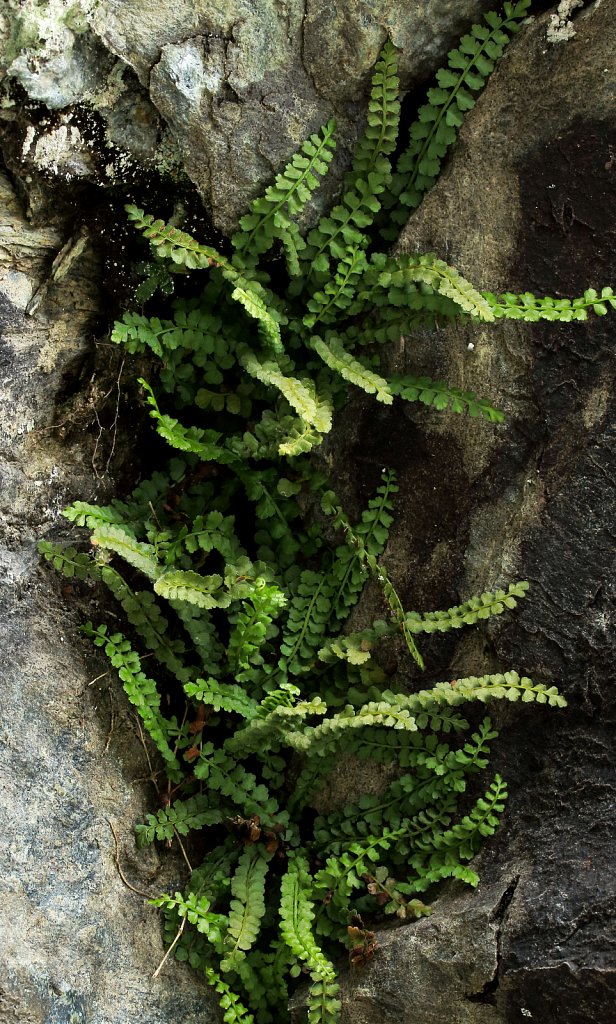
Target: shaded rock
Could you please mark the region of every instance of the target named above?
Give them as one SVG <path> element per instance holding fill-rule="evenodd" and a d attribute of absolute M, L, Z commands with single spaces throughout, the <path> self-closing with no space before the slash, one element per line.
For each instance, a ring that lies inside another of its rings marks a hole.
<path fill-rule="evenodd" d="M 512 666 L 546 683 L 556 682 L 569 699 L 569 709 L 557 712 L 517 707 L 489 708 L 502 733 L 494 748 L 493 766 L 511 782 L 511 796 L 504 826 L 482 855 L 482 883 L 477 893 L 438 899 L 432 918 L 384 935 L 386 947 L 361 977 L 351 974 L 345 984 L 344 1022 L 415 1024 L 466 1021 L 612 1024 L 616 1002 L 615 911 L 613 806 L 616 793 L 613 668 L 616 646 L 614 515 L 616 482 L 613 321 L 594 318 L 587 323 L 566 325 L 499 323 L 478 328 L 462 327 L 407 339 L 395 368 L 428 373 L 489 397 L 509 413 L 505 428 L 407 409 L 405 428 L 387 410 L 357 423 L 358 406 L 349 413 L 339 458 L 352 492 L 352 467 L 386 465 L 394 436 L 406 435 L 396 449 L 404 517 L 389 538 L 396 580 L 411 607 L 441 607 L 514 578 L 529 578 L 532 588 L 523 608 L 475 637 L 424 648 L 433 679 Z M 435 250 L 481 287 L 571 297 L 614 280 L 616 124 L 612 73 L 616 26 L 616 4 L 610 0 L 579 13 L 572 41 L 552 48 L 545 39 L 549 17 L 539 18 L 518 37 L 461 132 L 459 146 L 442 178 L 410 223 L 401 245 L 411 251 Z M 485 898 L 496 909 L 495 885 L 519 877 L 497 933 L 477 920 Z M 451 960 L 446 966 L 432 947 L 431 928 L 441 929 Z M 460 984 L 459 962 L 475 964 L 478 984 Z M 416 963 L 436 955 L 433 973 L 418 974 Z"/>
<path fill-rule="evenodd" d="M 34 228 L 26 222 L 8 180 L 0 175 L 0 649 L 0 815 L 4 837 L 0 850 L 0 1021 L 47 1024 L 113 1024 L 145 1017 L 156 1024 L 214 1020 L 208 995 L 200 983 L 183 986 L 184 973 L 172 963 L 157 981 L 150 977 L 163 955 L 159 921 L 144 899 L 124 885 L 118 872 L 112 823 L 118 832 L 120 864 L 136 889 L 157 894 L 162 880 L 157 855 L 136 855 L 131 829 L 151 802 L 151 790 L 134 780 L 150 774 L 121 691 L 97 677 L 108 668 L 92 657 L 78 635 L 81 584 L 61 586 L 51 573 L 42 571 L 35 543 L 51 528 L 57 532 L 58 512 L 70 498 L 108 494 L 111 432 L 95 427 L 105 422 L 103 397 L 117 376 L 118 365 L 91 367 L 97 383 L 80 415 L 75 405 L 72 425 L 62 420 L 68 382 L 87 357 L 95 320 L 100 314 L 100 261 L 89 243 L 65 275 L 51 282 L 34 315 L 26 312 L 66 237 L 68 225 Z M 173 888 L 178 864 L 162 884 Z M 118 447 L 128 447 L 119 435 Z"/>

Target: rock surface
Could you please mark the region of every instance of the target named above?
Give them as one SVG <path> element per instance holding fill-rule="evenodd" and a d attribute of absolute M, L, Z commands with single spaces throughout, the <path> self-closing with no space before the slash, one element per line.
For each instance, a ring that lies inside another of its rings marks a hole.
<path fill-rule="evenodd" d="M 614 662 L 616 651 L 615 567 L 616 432 L 614 322 L 608 317 L 576 325 L 497 324 L 408 339 L 395 368 L 430 373 L 493 398 L 509 415 L 505 429 L 408 409 L 405 425 L 369 408 L 358 425 L 358 407 L 349 416 L 338 461 L 350 480 L 358 462 L 368 474 L 398 452 L 403 518 L 390 539 L 391 560 L 411 607 L 442 607 L 516 577 L 532 581 L 525 606 L 486 633 L 483 646 L 476 633 L 453 648 L 441 640 L 428 655 L 430 675 L 439 679 L 510 666 L 560 687 L 570 701 L 567 711 L 497 707 L 495 717 L 501 731 L 492 764 L 510 781 L 511 795 L 505 825 L 483 853 L 480 890 L 456 897 L 444 892 L 431 918 L 382 937 L 382 954 L 346 980 L 343 1024 L 461 1024 L 470 1021 L 509 1024 L 526 1019 L 548 1024 L 612 1024 L 616 999 L 614 800 L 616 796 Z M 614 280 L 616 229 L 616 97 L 614 92 L 616 3 L 604 0 L 575 18 L 575 38 L 554 47 L 546 42 L 547 15 L 518 37 L 465 125 L 449 168 L 409 224 L 400 246 L 408 251 L 437 251 L 482 288 L 571 297 Z"/>
<path fill-rule="evenodd" d="M 102 496 L 109 490 L 112 459 L 107 440 L 114 431 L 103 429 L 106 413 L 105 392 L 114 392 L 119 367 L 107 358 L 97 368 L 92 357 L 92 331 L 101 308 L 100 263 L 89 243 L 65 274 L 50 281 L 51 262 L 66 241 L 67 223 L 35 229 L 27 223 L 8 179 L 0 174 L 0 650 L 0 816 L 3 834 L 0 849 L 0 1021 L 5 1024 L 106 1024 L 145 1019 L 154 1024 L 201 1023 L 217 1019 L 205 988 L 188 982 L 179 965 L 170 964 L 157 981 L 150 977 L 163 955 L 159 923 L 143 897 L 124 886 L 115 862 L 114 826 L 117 832 L 121 867 L 137 889 L 154 894 L 160 890 L 158 860 L 136 854 L 131 830 L 153 800 L 151 787 L 134 782 L 149 772 L 132 716 L 106 678 L 90 683 L 107 667 L 89 655 L 77 632 L 79 585 L 63 587 L 41 567 L 35 544 L 50 528 L 57 532 L 59 511 L 73 496 Z M 72 380 L 78 383 L 83 404 L 66 401 Z M 33 297 L 46 281 L 49 289 L 32 315 Z M 178 864 L 162 884 L 174 886 Z M 117 448 L 128 445 L 120 432 Z"/>
<path fill-rule="evenodd" d="M 112 0 L 20 4 L 10 0 L 0 15 L 0 59 L 5 70 L 2 149 L 23 203 L 2 178 L 0 245 L 0 424 L 0 632 L 3 647 L 0 766 L 7 860 L 0 877 L 0 1022 L 118 1024 L 132 1018 L 160 1024 L 218 1019 L 196 977 L 173 965 L 155 982 L 150 977 L 163 952 L 156 918 L 118 877 L 108 817 L 119 831 L 121 864 L 136 888 L 154 892 L 173 884 L 175 867 L 134 855 L 130 830 L 155 797 L 133 781 L 148 773 L 130 714 L 104 680 L 87 686 L 105 667 L 85 663 L 68 594 L 39 569 L 34 545 L 69 498 L 102 498 L 119 464 L 110 453 L 120 366 L 91 352 L 101 315 L 101 266 L 90 240 L 55 280 L 51 262 L 71 236 L 93 197 L 145 164 L 188 175 L 218 225 L 226 228 L 307 133 L 336 112 L 343 152 L 358 131 L 369 69 L 387 32 L 403 50 L 407 83 L 423 79 L 483 3 L 429 2 L 420 5 L 284 3 L 158 3 Z M 507 1024 L 528 1019 L 544 1024 L 613 1024 L 616 993 L 614 934 L 614 646 L 615 369 L 613 317 L 572 326 L 502 324 L 408 339 L 396 362 L 490 396 L 509 413 L 506 429 L 409 409 L 403 418 L 357 400 L 338 430 L 339 464 L 350 495 L 371 488 L 382 464 L 394 464 L 401 474 L 400 515 L 386 561 L 410 607 L 440 607 L 516 577 L 532 580 L 527 606 L 492 630 L 425 646 L 432 678 L 513 665 L 546 682 L 557 681 L 571 702 L 565 713 L 515 707 L 497 710 L 501 735 L 492 765 L 512 783 L 506 824 L 482 856 L 482 883 L 477 893 L 443 890 L 430 919 L 381 934 L 379 953 L 365 969 L 343 976 L 344 1024 Z M 600 0 L 574 16 L 576 35 L 565 44 L 547 44 L 548 15 L 525 28 L 466 123 L 449 167 L 410 225 L 403 243 L 410 250 L 436 250 L 481 287 L 569 295 L 614 281 L 616 110 L 614 75 L 616 0 Z M 115 452 L 125 457 L 129 441 L 119 432 Z"/>
<path fill-rule="evenodd" d="M 4 70 L 4 116 L 16 118 L 20 145 L 19 162 L 32 176 L 44 172 L 93 180 L 105 186 L 126 183 L 136 160 L 165 172 L 180 167 L 196 187 L 216 226 L 230 232 L 246 206 L 311 133 L 332 116 L 337 118 L 339 147 L 344 157 L 363 127 L 365 89 L 372 67 L 387 36 L 402 50 L 401 67 L 407 86 L 425 80 L 460 34 L 489 4 L 488 0 L 431 0 L 421 5 L 392 5 L 385 1 L 350 0 L 333 5 L 307 0 L 198 0 L 54 0 L 42 6 L 8 0 L 4 21 L 4 45 L 0 45 L 0 81 Z M 37 107 L 23 110 L 16 84 L 60 118 L 41 120 Z M 334 176 L 322 192 L 325 200 L 337 183 Z M 94 140 L 96 153 L 84 159 Z M 83 109 L 92 115 L 84 128 Z"/>

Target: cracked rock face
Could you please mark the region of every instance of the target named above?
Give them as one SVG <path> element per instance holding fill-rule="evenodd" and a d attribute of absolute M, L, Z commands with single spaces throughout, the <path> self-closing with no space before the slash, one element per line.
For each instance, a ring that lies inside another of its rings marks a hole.
<path fill-rule="evenodd" d="M 184 876 L 177 865 L 135 852 L 130 831 L 156 797 L 133 783 L 148 771 L 122 694 L 103 680 L 87 685 L 107 667 L 85 661 L 70 592 L 40 570 L 34 544 L 43 531 L 58 531 L 58 510 L 71 499 L 102 500 L 131 444 L 126 432 L 117 434 L 116 458 L 98 448 L 101 423 L 108 437 L 121 371 L 109 356 L 93 357 L 93 339 L 101 330 L 101 265 L 90 239 L 62 277 L 51 267 L 96 193 L 120 181 L 127 165 L 183 168 L 218 225 L 226 228 L 311 130 L 335 112 L 343 157 L 358 132 L 370 67 L 387 32 L 404 51 L 402 64 L 409 84 L 427 75 L 482 3 L 319 3 L 108 0 L 54 0 L 43 6 L 9 0 L 0 13 L 3 149 L 13 179 L 0 178 L 0 513 L 0 635 L 2 639 L 0 762 L 4 846 L 0 886 L 0 1022 L 119 1024 L 144 1017 L 153 1024 L 217 1020 L 209 995 L 187 969 L 169 964 L 158 982 L 150 977 L 163 953 L 157 919 L 119 879 L 109 818 L 118 830 L 120 864 L 136 888 L 158 893 Z M 433 680 L 511 666 L 560 687 L 570 700 L 566 712 L 514 706 L 490 709 L 501 732 L 491 764 L 510 781 L 511 800 L 503 827 L 481 856 L 479 890 L 442 889 L 429 919 L 381 933 L 377 954 L 363 969 L 343 970 L 343 1024 L 613 1024 L 616 993 L 614 934 L 614 659 L 615 360 L 613 316 L 579 325 L 490 325 L 410 338 L 391 358 L 398 370 L 427 373 L 490 397 L 509 414 L 505 429 L 407 407 L 403 415 L 355 398 L 341 420 L 337 438 L 339 476 L 360 506 L 386 463 L 400 472 L 399 512 L 385 557 L 408 607 L 443 607 L 518 577 L 533 585 L 524 608 L 489 630 L 427 643 L 424 651 Z M 616 0 L 604 0 L 574 14 L 575 37 L 554 47 L 547 42 L 548 15 L 525 27 L 462 130 L 455 155 L 402 239 L 407 250 L 434 250 L 481 287 L 570 296 L 615 280 L 616 112 L 613 89 Z M 56 204 L 68 180 L 73 207 Z M 303 1021 L 300 995 L 293 1020 Z"/>
<path fill-rule="evenodd" d="M 92 333 L 101 309 L 100 263 L 90 243 L 81 248 L 69 269 L 52 279 L 50 269 L 70 230 L 70 222 L 35 228 L 28 223 L 7 177 L 0 173 L 0 647 L 0 818 L 3 822 L 0 849 L 0 1022 L 11 1024 L 115 1024 L 144 1016 L 155 1024 L 207 1023 L 210 998 L 203 986 L 180 986 L 184 973 L 172 965 L 157 982 L 151 976 L 163 954 L 159 923 L 141 896 L 123 885 L 115 860 L 114 826 L 118 836 L 120 864 L 138 890 L 158 892 L 158 860 L 136 856 L 131 830 L 153 798 L 136 780 L 149 772 L 131 714 L 105 679 L 94 680 L 107 666 L 89 658 L 78 633 L 79 583 L 63 585 L 41 569 L 35 543 L 51 529 L 57 533 L 60 509 L 76 496 L 109 494 L 111 455 L 99 447 L 96 420 L 104 423 L 105 394 L 112 385 L 118 369 L 92 362 Z M 119 432 L 118 448 L 129 443 Z"/>
<path fill-rule="evenodd" d="M 365 88 L 383 42 L 389 36 L 401 50 L 401 69 L 406 86 L 425 80 L 463 30 L 490 4 L 484 0 L 433 0 L 419 5 L 347 0 L 341 5 L 302 0 L 198 0 L 54 0 L 42 6 L 8 0 L 0 31 L 0 82 L 4 70 L 5 116 L 16 120 L 20 136 L 29 133 L 30 148 L 15 159 L 14 174 L 61 173 L 66 177 L 87 176 L 102 184 L 120 184 L 129 163 L 175 173 L 180 167 L 194 185 L 217 227 L 229 233 L 248 204 L 311 133 L 334 115 L 343 163 L 363 126 Z M 76 110 L 85 105 L 99 120 L 109 154 L 94 167 L 83 168 L 83 140 L 72 135 L 47 140 L 48 128 L 24 109 L 16 85 L 47 110 L 62 111 L 68 133 Z M 47 151 L 62 141 L 62 158 L 51 162 Z M 337 185 L 335 175 L 323 188 L 323 202 Z"/>

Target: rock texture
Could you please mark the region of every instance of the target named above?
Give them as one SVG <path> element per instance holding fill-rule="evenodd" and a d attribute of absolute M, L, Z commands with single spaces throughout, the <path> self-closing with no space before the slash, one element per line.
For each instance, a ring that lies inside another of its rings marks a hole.
<path fill-rule="evenodd" d="M 476 634 L 456 645 L 436 642 L 429 658 L 430 674 L 441 679 L 510 665 L 561 687 L 571 704 L 565 712 L 497 708 L 500 734 L 493 766 L 512 783 L 505 826 L 483 854 L 482 882 L 477 893 L 441 895 L 429 920 L 382 936 L 382 951 L 363 972 L 352 973 L 345 986 L 344 1024 L 459 1024 L 469 1021 L 509 1024 L 526 1019 L 548 1024 L 610 1024 L 616 1017 L 616 914 L 614 800 L 616 795 L 614 665 L 616 651 L 615 570 L 616 433 L 614 323 L 608 318 L 578 325 L 490 325 L 407 339 L 396 368 L 431 373 L 495 398 L 509 415 L 505 429 L 408 410 L 403 425 L 388 412 L 354 409 L 344 427 L 347 441 L 338 458 L 353 491 L 358 463 L 368 477 L 383 460 L 398 462 L 404 518 L 390 541 L 390 565 L 397 567 L 410 607 L 439 607 L 512 578 L 528 578 L 533 586 L 524 607 L 480 638 Z M 411 222 L 401 244 L 408 251 L 437 250 L 482 288 L 571 296 L 615 280 L 616 98 L 614 93 L 616 4 L 603 1 L 575 18 L 575 38 L 555 47 L 546 42 L 547 17 L 539 19 L 517 39 L 464 127 L 450 166 Z"/>
<path fill-rule="evenodd" d="M 131 829 L 153 799 L 152 788 L 135 782 L 150 773 L 133 718 L 106 677 L 95 681 L 107 667 L 89 655 L 77 632 L 80 585 L 63 587 L 40 567 L 36 543 L 50 528 L 57 532 L 59 510 L 74 496 L 107 494 L 114 462 L 109 444 L 114 431 L 106 419 L 117 398 L 118 364 L 107 356 L 97 365 L 92 354 L 92 332 L 101 308 L 99 260 L 88 243 L 66 272 L 52 279 L 52 262 L 67 240 L 68 223 L 34 229 L 26 220 L 8 179 L 0 174 L 0 666 L 0 864 L 0 1022 L 9 1024 L 116 1024 L 133 1019 L 162 1024 L 216 1020 L 209 995 L 172 963 L 156 981 L 150 977 L 163 955 L 159 923 L 141 895 L 128 889 L 120 877 L 111 825 L 117 830 L 121 868 L 137 889 L 155 894 L 159 889 L 159 861 L 136 854 Z M 165 876 L 164 885 L 174 885 L 178 864 Z M 117 450 L 128 447 L 126 435 L 120 430 Z"/>
<path fill-rule="evenodd" d="M 90 218 L 103 193 L 154 168 L 171 190 L 192 181 L 217 225 L 226 228 L 307 133 L 333 113 L 339 118 L 342 155 L 357 133 L 368 71 L 387 32 L 401 48 L 407 83 L 421 81 L 483 3 L 413 3 L 239 2 L 51 1 L 43 6 L 8 0 L 0 16 L 2 150 L 18 195 L 2 177 L 0 244 L 0 474 L 0 634 L 2 638 L 0 788 L 8 860 L 0 875 L 0 1022 L 119 1024 L 130 1018 L 161 1024 L 217 1019 L 209 998 L 189 972 L 169 965 L 157 982 L 149 978 L 162 953 L 156 918 L 119 878 L 108 817 L 119 830 L 121 864 L 136 888 L 154 892 L 173 882 L 177 868 L 134 856 L 130 829 L 155 795 L 132 784 L 147 771 L 131 717 L 106 680 L 87 685 L 105 666 L 86 664 L 71 608 L 80 591 L 64 593 L 38 567 L 34 544 L 69 498 L 101 498 L 130 447 L 121 429 L 112 452 L 120 364 L 91 345 L 103 322 L 98 284 L 107 279 L 92 241 L 73 224 Z M 409 339 L 392 359 L 492 397 L 510 416 L 505 428 L 408 409 L 403 417 L 356 399 L 339 424 L 337 461 L 349 495 L 363 496 L 386 463 L 400 470 L 400 510 L 386 562 L 411 607 L 440 607 L 514 577 L 532 580 L 527 607 L 490 631 L 428 644 L 425 649 L 433 679 L 512 664 L 545 682 L 557 681 L 571 702 L 567 712 L 501 707 L 494 767 L 510 780 L 512 799 L 504 827 L 482 856 L 482 884 L 476 893 L 444 889 L 430 919 L 381 934 L 379 954 L 363 970 L 343 974 L 343 1024 L 510 1024 L 528 1019 L 543 1024 L 611 1024 L 616 1019 L 614 839 L 614 484 L 614 316 L 580 325 L 495 325 Z M 436 250 L 481 287 L 570 296 L 614 280 L 616 161 L 616 0 L 599 0 L 574 14 L 575 36 L 564 44 L 547 43 L 548 14 L 524 29 L 464 125 L 455 156 L 402 239 L 406 249 Z"/>
<path fill-rule="evenodd" d="M 365 89 L 372 67 L 387 36 L 402 50 L 402 70 L 408 86 L 426 79 L 461 32 L 489 5 L 488 0 L 430 0 L 420 5 L 392 5 L 384 0 L 347 0 L 342 4 L 325 4 L 311 0 L 197 0 L 52 0 L 44 5 L 8 0 L 4 16 L 4 47 L 0 46 L 0 79 L 4 70 L 4 116 L 12 118 L 15 165 L 35 176 L 42 172 L 91 180 L 106 186 L 125 183 L 133 177 L 135 161 L 165 172 L 181 169 L 198 191 L 216 226 L 229 232 L 250 201 L 307 136 L 333 115 L 337 118 L 339 146 L 344 158 L 362 127 Z M 42 119 L 36 106 L 23 109 L 19 87 L 56 117 Z M 325 199 L 337 183 L 334 176 L 322 192 Z"/>

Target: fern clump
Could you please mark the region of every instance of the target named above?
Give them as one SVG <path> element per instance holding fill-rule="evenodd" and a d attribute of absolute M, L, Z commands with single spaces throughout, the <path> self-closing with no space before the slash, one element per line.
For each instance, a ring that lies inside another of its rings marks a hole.
<path fill-rule="evenodd" d="M 434 182 L 460 124 L 530 5 L 519 0 L 474 26 L 449 57 L 410 131 L 409 146 L 396 158 L 400 105 L 395 46 L 386 42 L 373 76 L 365 130 L 332 211 L 311 224 L 309 205 L 336 152 L 333 120 L 312 135 L 243 218 L 225 253 L 130 205 L 127 213 L 154 249 L 140 300 L 169 295 L 172 271 L 206 272 L 206 282 L 195 297 L 175 300 L 152 316 L 128 311 L 111 336 L 131 354 L 146 354 L 160 361 L 156 386 L 142 380 L 148 413 L 175 454 L 123 500 L 100 506 L 76 500 L 63 515 L 90 534 L 89 552 L 42 540 L 40 553 L 65 576 L 107 586 L 127 619 L 125 632 L 87 623 L 83 632 L 108 656 L 156 751 L 161 806 L 136 828 L 139 845 L 179 842 L 190 867 L 178 890 L 152 900 L 163 911 L 165 938 L 174 955 L 202 973 L 219 997 L 225 1024 L 279 1024 L 288 1019 L 288 996 L 303 977 L 310 1024 L 335 1024 L 340 1014 L 338 958 L 345 947 L 354 970 L 378 951 L 378 942 L 363 920 L 375 925 L 392 915 L 412 921 L 430 913 L 431 892 L 444 878 L 475 886 L 479 877 L 470 862 L 505 812 L 506 784 L 498 775 L 479 784 L 497 734 L 490 718 L 468 713 L 468 706 L 507 700 L 558 708 L 566 703 L 556 688 L 509 670 L 419 686 L 425 635 L 472 627 L 510 610 L 527 595 L 525 580 L 469 598 L 445 610 L 407 609 L 385 562 L 398 483 L 390 469 L 354 522 L 310 454 L 333 429 L 336 411 L 355 387 L 387 406 L 407 400 L 500 424 L 504 416 L 485 399 L 420 373 L 387 378 L 380 370 L 379 346 L 437 320 L 582 320 L 616 307 L 610 287 L 570 300 L 481 292 L 435 254 L 390 255 L 377 249 L 379 236 L 389 240 Z M 399 769 L 383 790 L 317 815 L 314 798 L 331 776 L 340 753 Z M 381 618 L 349 632 L 347 621 L 369 579 L 381 589 Z M 407 652 L 406 669 L 392 680 L 379 665 L 379 645 L 389 637 Z"/>
<path fill-rule="evenodd" d="M 353 524 L 324 480 L 305 466 L 303 481 L 281 478 L 264 508 L 265 481 L 256 489 L 230 464 L 216 493 L 191 483 L 200 461 L 191 454 L 183 464 L 174 459 L 166 499 L 159 473 L 122 504 L 104 508 L 77 502 L 64 513 L 90 530 L 91 554 L 42 541 L 41 550 L 64 574 L 104 582 L 120 602 L 137 642 L 152 655 L 147 676 L 133 644 L 120 633 L 88 623 L 83 630 L 107 654 L 161 759 L 158 781 L 164 804 L 137 827 L 138 845 L 189 840 L 190 858 L 197 857 L 184 889 L 154 899 L 165 915 L 165 932 L 176 956 L 201 971 L 219 995 L 225 1021 L 266 1023 L 285 1020 L 288 996 L 296 978 L 308 975 L 309 1021 L 334 1024 L 340 1011 L 336 962 L 340 945 L 350 947 L 351 962 L 358 965 L 373 940 L 350 941 L 355 914 L 374 920 L 390 913 L 410 920 L 431 913 L 423 895 L 444 878 L 475 886 L 479 878 L 468 862 L 497 826 L 505 806 L 506 785 L 498 775 L 468 804 L 467 791 L 488 764 L 490 746 L 497 735 L 489 718 L 473 728 L 461 709 L 466 704 L 512 699 L 558 707 L 565 703 L 555 687 L 536 683 L 514 671 L 442 682 L 416 691 L 391 687 L 373 658 L 383 637 L 404 636 L 411 664 L 424 665 L 417 644 L 422 634 L 458 629 L 502 613 L 527 594 L 525 581 L 473 598 L 443 612 L 406 612 L 382 560 L 393 519 L 396 475 L 388 470 L 359 520 Z M 378 796 L 369 796 L 315 818 L 310 806 L 342 751 L 382 764 L 398 762 L 401 775 Z M 295 562 L 259 559 L 257 532 L 246 550 L 236 531 L 236 521 L 278 515 Z M 356 633 L 339 633 L 371 575 L 381 585 L 387 617 Z M 298 522 L 297 494 L 320 493 L 320 528 Z M 149 519 L 139 524 L 135 514 L 144 493 L 158 496 Z M 163 713 L 165 693 L 182 712 L 180 718 Z"/>

